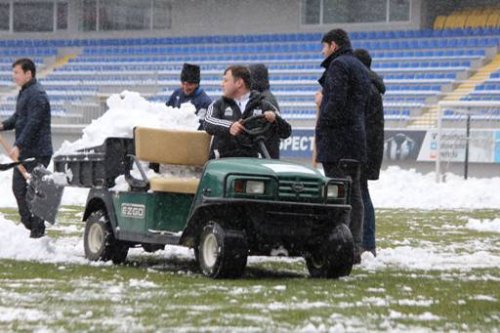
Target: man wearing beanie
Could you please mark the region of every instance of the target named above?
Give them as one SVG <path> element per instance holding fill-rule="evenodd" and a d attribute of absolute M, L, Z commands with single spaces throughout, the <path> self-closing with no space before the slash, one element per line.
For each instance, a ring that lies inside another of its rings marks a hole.
<path fill-rule="evenodd" d="M 343 29 L 335 29 L 326 33 L 322 39 L 322 53 L 325 58 L 321 65 L 326 69 L 319 81 L 323 96 L 320 104 L 315 134 L 317 152 L 316 161 L 322 163 L 326 177 L 348 177 L 352 178 L 351 193 L 351 209 L 349 225 L 355 244 L 354 263 L 359 263 L 362 245 L 364 210 L 360 185 L 360 172 L 367 160 L 365 122 L 365 111 L 369 100 L 371 85 L 366 67 L 354 56 L 348 35 Z"/>
<path fill-rule="evenodd" d="M 166 104 L 167 106 L 179 108 L 182 103 L 190 102 L 195 106 L 196 114 L 200 120 L 200 127 L 197 129 L 202 129 L 203 122 L 208 106 L 212 103 L 211 99 L 199 85 L 200 83 L 200 68 L 198 65 L 185 63 L 184 62 L 180 77 L 181 87 L 175 90 L 170 97 Z"/>

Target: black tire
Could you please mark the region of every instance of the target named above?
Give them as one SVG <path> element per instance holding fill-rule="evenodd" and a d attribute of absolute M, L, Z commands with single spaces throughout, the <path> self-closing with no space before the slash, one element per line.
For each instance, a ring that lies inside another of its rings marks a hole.
<path fill-rule="evenodd" d="M 236 230 L 225 230 L 217 223 L 212 222 L 205 226 L 201 234 L 198 246 L 197 257 L 200 268 L 203 274 L 212 278 L 236 278 L 242 275 L 246 267 L 248 252 L 248 248 L 245 236 L 243 232 Z"/>
<path fill-rule="evenodd" d="M 342 223 L 335 228 L 330 235 L 327 241 L 316 249 L 306 257 L 306 265 L 312 278 L 338 278 L 344 276 L 348 276 L 351 272 L 353 264 L 354 254 L 354 243 L 352 235 L 348 227 Z"/>
<path fill-rule="evenodd" d="M 111 260 L 116 264 L 123 263 L 126 259 L 128 252 L 128 246 L 115 239 L 107 214 L 102 210 L 97 210 L 90 215 L 86 221 L 84 236 L 84 249 L 86 258 L 92 261 L 106 261 Z"/>

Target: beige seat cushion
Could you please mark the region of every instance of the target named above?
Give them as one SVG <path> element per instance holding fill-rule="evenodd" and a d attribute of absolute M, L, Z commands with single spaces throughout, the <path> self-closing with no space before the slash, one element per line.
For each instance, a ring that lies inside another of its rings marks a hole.
<path fill-rule="evenodd" d="M 208 160 L 211 136 L 204 132 L 198 131 L 188 131 L 146 128 L 137 126 L 134 130 L 135 148 L 135 153 L 137 158 L 142 161 L 164 164 L 174 165 L 197 166 L 195 167 L 203 166 Z M 157 176 L 149 179 L 151 190 L 157 192 L 167 192 L 176 193 L 195 194 L 199 183 L 199 179 L 193 178 L 184 178 L 173 176 Z"/>
<path fill-rule="evenodd" d="M 198 131 L 188 131 L 146 128 L 142 127 L 137 127 L 134 129 L 135 149 L 136 156 L 139 160 L 163 164 L 183 165 L 194 166 L 203 166 L 208 160 L 211 137 L 206 132 Z"/>
<path fill-rule="evenodd" d="M 150 179 L 150 187 L 152 191 L 157 192 L 169 192 L 174 193 L 195 194 L 197 190 L 199 182 L 199 179 L 193 178 L 184 178 L 172 176 L 166 177 L 162 177 L 158 176 Z"/>

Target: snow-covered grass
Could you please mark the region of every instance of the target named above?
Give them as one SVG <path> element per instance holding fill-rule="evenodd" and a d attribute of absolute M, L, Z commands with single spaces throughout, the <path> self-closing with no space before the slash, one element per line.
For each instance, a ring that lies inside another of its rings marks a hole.
<path fill-rule="evenodd" d="M 173 246 L 150 255 L 139 249 L 131 249 L 126 265 L 115 266 L 110 263 L 90 263 L 83 256 L 81 206 L 65 206 L 60 213 L 58 223 L 48 229 L 48 237 L 37 240 L 30 239 L 26 230 L 16 222 L 18 218 L 14 209 L 0 209 L 0 331 L 160 331 L 258 332 L 263 331 L 333 332 L 386 331 L 428 332 L 433 331 L 495 331 L 500 324 L 499 298 L 500 264 L 500 248 L 498 244 L 498 231 L 484 231 L 476 226 L 488 226 L 500 214 L 499 210 L 450 211 L 384 209 L 377 210 L 378 242 L 378 257 L 364 253 L 362 265 L 356 266 L 349 277 L 338 280 L 310 280 L 302 258 L 251 257 L 244 277 L 238 280 L 209 280 L 199 273 L 191 250 Z"/>

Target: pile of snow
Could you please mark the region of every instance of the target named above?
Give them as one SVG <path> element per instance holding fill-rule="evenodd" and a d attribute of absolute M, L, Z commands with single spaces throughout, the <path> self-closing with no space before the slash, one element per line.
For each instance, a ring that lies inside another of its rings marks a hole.
<path fill-rule="evenodd" d="M 487 208 L 500 209 L 500 192 L 496 189 L 500 188 L 500 177 L 486 178 L 470 178 L 464 181 L 463 177 L 447 173 L 446 182 L 440 183 L 435 183 L 435 173 L 421 174 L 413 170 L 403 170 L 396 166 L 392 166 L 381 172 L 379 181 L 369 182 L 369 190 L 375 208 L 436 209 L 483 209 Z"/>
<path fill-rule="evenodd" d="M 120 94 L 115 94 L 109 97 L 107 101 L 108 110 L 99 118 L 83 129 L 83 136 L 78 140 L 72 143 L 65 141 L 62 146 L 55 154 L 58 155 L 71 153 L 79 149 L 101 145 L 107 137 L 114 137 L 133 138 L 133 127 L 140 126 L 154 128 L 189 130 L 196 130 L 199 125 L 199 120 L 195 113 L 195 107 L 190 103 L 183 103 L 180 108 L 167 107 L 165 104 L 158 102 L 150 102 L 143 98 L 139 93 L 135 92 L 124 91 Z"/>
<path fill-rule="evenodd" d="M 71 240 L 67 238 L 59 238 L 57 241 L 49 237 L 45 237 L 38 239 L 29 238 L 29 231 L 21 224 L 16 224 L 6 218 L 0 213 L 0 223 L 2 230 L 0 234 L 0 259 L 27 260 L 45 262 L 66 262 L 83 263 L 87 262 L 83 257 L 83 244 L 81 240 Z"/>
<path fill-rule="evenodd" d="M 361 268 L 369 270 L 384 270 L 388 268 L 398 268 L 407 270 L 446 271 L 454 270 L 467 271 L 484 268 L 495 268 L 500 266 L 500 256 L 497 255 L 478 246 L 471 245 L 468 249 L 471 253 L 458 254 L 452 250 L 437 246 L 431 246 L 426 248 L 407 246 L 397 246 L 393 248 L 384 248 L 378 250 L 376 259 L 370 252 L 363 253 L 362 258 Z"/>
<path fill-rule="evenodd" d="M 29 231 L 22 224 L 14 222 L 6 218 L 0 212 L 0 224 L 1 228 L 0 237 L 0 259 L 6 259 L 41 262 L 48 263 L 70 263 L 100 265 L 111 265 L 111 262 L 89 262 L 84 256 L 83 237 L 59 237 L 55 239 L 47 236 L 37 239 L 29 238 Z M 167 258 L 178 258 L 182 260 L 193 260 L 194 256 L 193 251 L 188 248 L 177 246 L 169 246 L 166 251 L 158 251 L 155 255 Z M 75 232 L 75 225 L 63 226 L 57 225 L 60 231 Z M 145 255 L 141 249 L 129 249 L 129 256 L 139 255 Z"/>

